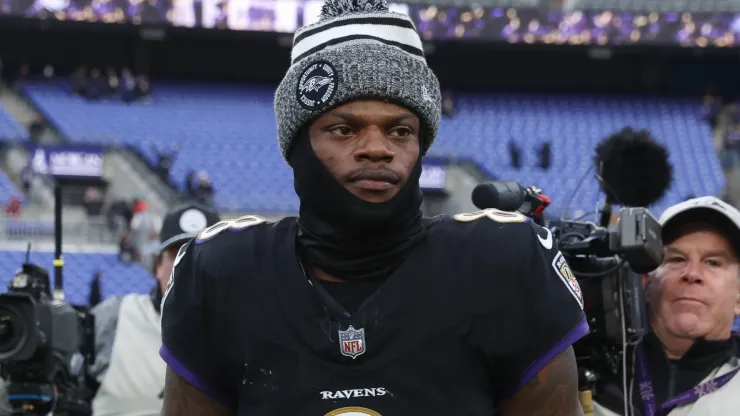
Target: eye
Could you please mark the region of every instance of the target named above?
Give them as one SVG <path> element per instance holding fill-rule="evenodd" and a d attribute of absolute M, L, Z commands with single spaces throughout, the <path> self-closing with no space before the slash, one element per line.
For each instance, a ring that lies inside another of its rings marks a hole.
<path fill-rule="evenodd" d="M 397 137 L 401 137 L 403 138 L 411 136 L 415 133 L 414 132 L 411 128 L 407 127 L 399 127 L 394 129 L 390 132 L 390 136 Z"/>
<path fill-rule="evenodd" d="M 334 134 L 341 136 L 347 136 L 351 134 L 352 133 L 352 129 L 348 126 L 344 125 L 338 125 L 340 126 L 335 126 L 328 129 L 328 131 Z"/>
<path fill-rule="evenodd" d="M 669 257 L 666 261 L 669 263 L 679 263 L 684 261 L 685 260 L 681 257 L 673 256 L 675 257 Z"/>
<path fill-rule="evenodd" d="M 722 262 L 716 259 L 709 259 L 705 262 L 709 265 L 713 267 L 720 267 L 722 266 Z"/>

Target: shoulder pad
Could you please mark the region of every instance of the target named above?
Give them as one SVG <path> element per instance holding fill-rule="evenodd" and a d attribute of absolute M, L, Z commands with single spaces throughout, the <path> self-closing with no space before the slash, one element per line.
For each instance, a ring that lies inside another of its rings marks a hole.
<path fill-rule="evenodd" d="M 537 241 L 546 252 L 551 252 L 554 257 L 558 252 L 557 245 L 550 230 L 537 224 L 525 215 L 515 211 L 503 211 L 495 209 L 487 209 L 475 212 L 458 214 L 453 217 L 455 223 L 470 223 L 474 225 L 462 233 L 468 237 L 487 244 L 495 244 L 498 248 L 502 243 L 509 247 L 527 247 Z"/>
<path fill-rule="evenodd" d="M 242 231 L 248 228 L 267 223 L 266 219 L 253 215 L 247 215 L 234 219 L 221 221 L 209 227 L 202 230 L 195 238 L 195 244 L 202 244 L 215 238 L 224 231 Z"/>
<path fill-rule="evenodd" d="M 531 220 L 523 214 L 515 211 L 511 212 L 494 209 L 487 209 L 475 212 L 455 214 L 452 218 L 455 221 L 448 221 L 455 234 L 460 233 L 477 240 L 484 241 L 507 239 L 509 235 L 521 235 L 526 230 L 529 232 Z"/>
<path fill-rule="evenodd" d="M 487 209 L 468 213 L 462 213 L 454 215 L 452 218 L 459 222 L 471 222 L 483 219 L 487 219 L 499 224 L 520 223 L 524 223 L 529 221 L 529 218 L 522 214 L 516 211 L 503 211 L 496 209 Z"/>

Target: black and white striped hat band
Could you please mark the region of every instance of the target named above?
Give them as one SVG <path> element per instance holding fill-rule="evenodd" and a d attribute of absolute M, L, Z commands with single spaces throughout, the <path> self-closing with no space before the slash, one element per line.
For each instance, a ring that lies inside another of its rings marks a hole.
<path fill-rule="evenodd" d="M 291 57 L 291 65 L 301 61 L 302 59 L 328 47 L 350 44 L 376 42 L 398 48 L 421 61 L 425 61 L 422 43 L 413 23 L 408 16 L 394 13 L 363 13 L 344 16 L 319 22 L 302 28 L 295 32 Z"/>

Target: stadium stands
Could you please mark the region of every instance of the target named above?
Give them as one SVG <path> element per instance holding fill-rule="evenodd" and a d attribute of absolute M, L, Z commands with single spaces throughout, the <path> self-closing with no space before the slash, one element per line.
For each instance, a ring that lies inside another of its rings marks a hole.
<path fill-rule="evenodd" d="M 713 149 L 709 128 L 699 117 L 699 102 L 688 100 L 635 99 L 579 96 L 485 95 L 457 96 L 458 114 L 453 118 L 444 120 L 432 154 L 473 160 L 493 176 L 541 186 L 554 200 L 553 213 L 560 212 L 591 163 L 594 146 L 603 138 L 627 125 L 648 129 L 671 149 L 671 157 L 678 176 L 670 193 L 655 209 L 658 213 L 667 205 L 682 200 L 688 195 L 717 195 L 724 186 L 724 178 Z M 88 102 L 67 92 L 67 87 L 44 84 L 27 84 L 25 92 L 39 109 L 56 124 L 60 131 L 75 141 L 134 145 L 153 161 L 155 148 L 162 150 L 177 145 L 181 148 L 172 170 L 172 179 L 180 186 L 188 169 L 206 170 L 213 180 L 217 204 L 221 209 L 260 212 L 295 212 L 299 203 L 293 192 L 292 172 L 282 159 L 277 149 L 274 116 L 272 108 L 273 88 L 261 86 L 210 86 L 158 84 L 151 102 L 128 104 L 117 101 Z M 598 198 L 598 184 L 590 176 L 573 200 L 572 211 L 592 211 Z M 552 141 L 552 170 L 545 172 L 535 168 L 535 146 L 544 141 Z M 509 168 L 507 141 L 514 139 L 524 148 L 524 168 L 517 172 Z"/>
<path fill-rule="evenodd" d="M 7 139 L 16 140 L 27 139 L 29 134 L 26 129 L 17 122 L 7 110 L 0 105 L 0 140 L 9 140 Z"/>
<path fill-rule="evenodd" d="M 15 196 L 19 197 L 22 203 L 26 200 L 23 194 L 17 187 L 13 182 L 4 172 L 0 171 L 0 205 L 4 205 L 8 202 Z"/>
<path fill-rule="evenodd" d="M 79 253 L 64 253 L 65 265 L 63 271 L 65 300 L 73 304 L 88 304 L 89 288 L 93 276 L 97 271 L 102 273 L 101 285 L 104 298 L 111 296 L 129 293 L 149 293 L 155 281 L 139 263 L 126 264 L 119 262 L 117 254 Z M 26 253 L 22 251 L 0 251 L 0 268 L 3 272 L 0 278 L 0 292 L 4 292 L 13 276 L 25 260 Z M 53 280 L 53 253 L 47 252 L 36 252 L 31 254 L 30 261 L 48 269 Z"/>

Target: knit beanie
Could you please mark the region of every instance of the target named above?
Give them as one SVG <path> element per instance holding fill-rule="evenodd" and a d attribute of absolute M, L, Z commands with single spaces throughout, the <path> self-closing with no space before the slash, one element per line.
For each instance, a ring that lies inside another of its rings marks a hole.
<path fill-rule="evenodd" d="M 407 108 L 420 117 L 422 127 L 420 148 L 422 155 L 426 153 L 436 136 L 441 115 L 441 94 L 438 80 L 426 63 L 421 40 L 411 19 L 406 15 L 389 11 L 387 0 L 327 0 L 322 9 L 318 22 L 301 28 L 294 35 L 291 57 L 291 66 L 277 89 L 274 102 L 280 149 L 286 161 L 293 142 L 302 127 L 328 110 L 354 100 L 367 99 L 381 99 Z"/>

